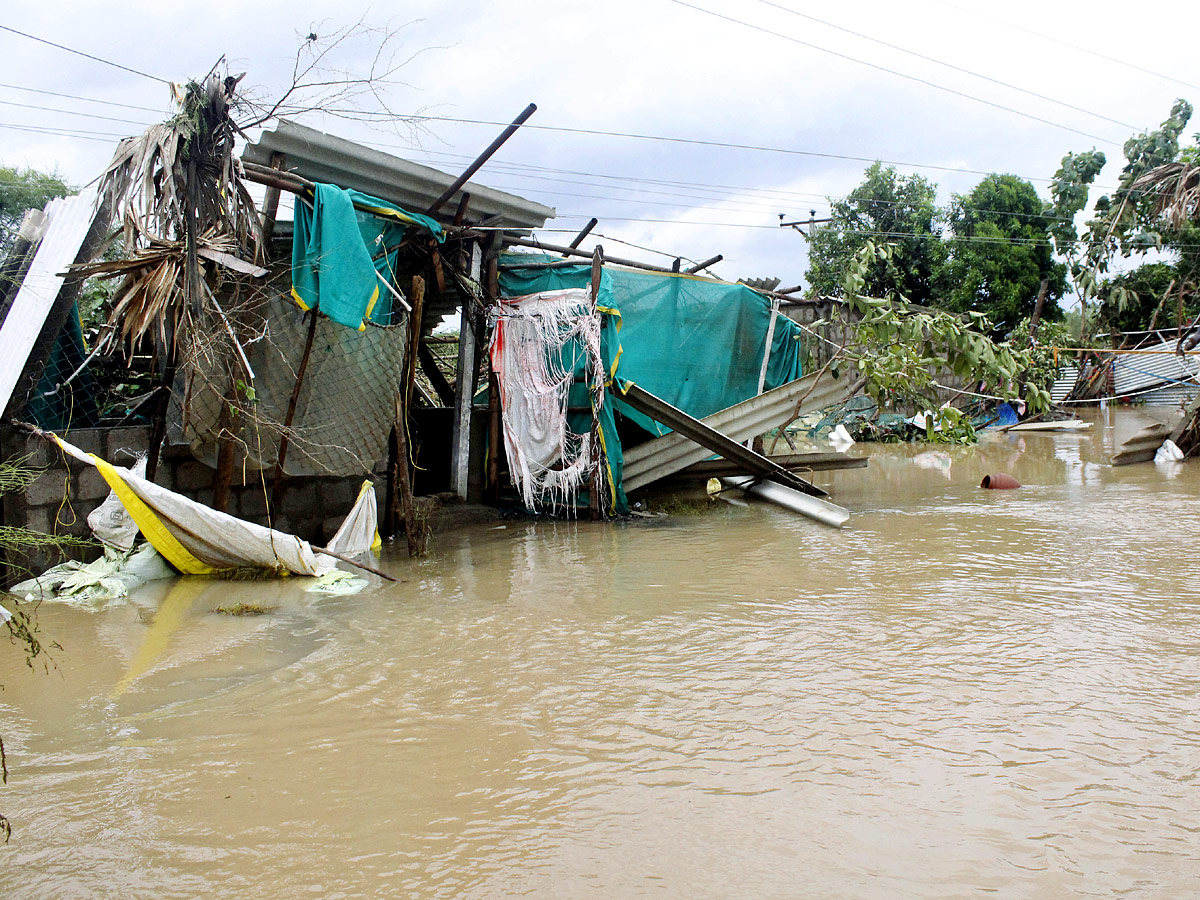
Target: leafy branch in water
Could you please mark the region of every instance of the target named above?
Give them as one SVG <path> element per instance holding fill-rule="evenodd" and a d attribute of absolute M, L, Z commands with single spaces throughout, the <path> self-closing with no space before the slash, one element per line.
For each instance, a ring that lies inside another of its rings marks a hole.
<path fill-rule="evenodd" d="M 969 417 L 940 401 L 946 390 L 937 378 L 949 372 L 978 386 L 980 391 L 1003 399 L 1019 399 L 1021 375 L 1033 366 L 1032 351 L 994 342 L 988 335 L 992 326 L 984 314 L 972 311 L 961 316 L 945 312 L 914 307 L 898 291 L 890 290 L 882 297 L 872 297 L 862 293 L 869 274 L 892 265 L 895 246 L 868 241 L 855 255 L 842 276 L 846 310 L 852 317 L 852 339 L 842 358 L 831 365 L 832 374 L 839 378 L 847 363 L 863 381 L 863 391 L 882 409 L 934 410 L 926 419 L 927 436 L 932 440 L 958 441 L 975 439 Z M 1050 405 L 1048 386 L 1026 381 L 1023 396 L 1031 411 L 1041 411 Z"/>

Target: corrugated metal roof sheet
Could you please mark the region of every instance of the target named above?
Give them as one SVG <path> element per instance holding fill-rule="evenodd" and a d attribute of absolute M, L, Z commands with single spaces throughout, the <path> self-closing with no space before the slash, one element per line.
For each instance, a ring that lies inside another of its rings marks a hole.
<path fill-rule="evenodd" d="M 1051 397 L 1053 401 L 1057 403 L 1063 401 L 1074 387 L 1078 374 L 1078 368 L 1073 366 L 1065 366 L 1060 369 L 1060 374 L 1057 380 L 1053 384 L 1051 388 Z"/>
<path fill-rule="evenodd" d="M 395 203 L 414 212 L 424 212 L 453 182 L 456 176 L 292 122 L 281 120 L 276 130 L 263 132 L 258 141 L 249 145 L 243 153 L 243 160 L 270 166 L 272 153 L 282 153 L 286 156 L 285 168 L 309 180 L 357 190 Z M 496 216 L 488 225 L 504 227 L 523 233 L 542 226 L 556 214 L 553 208 L 501 191 L 486 187 L 472 181 L 464 187 L 471 195 L 469 220 L 473 222 Z M 436 216 L 444 224 L 451 223 L 463 191 L 459 190 Z"/>
<path fill-rule="evenodd" d="M 96 192 L 94 188 L 86 188 L 76 195 L 51 201 L 44 209 L 48 222 L 33 259 L 0 329 L 0 411 L 6 407 L 63 284 L 65 269 L 74 262 L 95 218 Z"/>
<path fill-rule="evenodd" d="M 1146 406 L 1177 408 L 1182 408 L 1189 404 L 1200 389 L 1200 385 L 1193 384 L 1171 384 L 1158 389 L 1140 395 L 1137 399 L 1144 402 Z"/>
<path fill-rule="evenodd" d="M 1135 393 L 1158 384 L 1196 384 L 1195 377 L 1200 368 L 1200 361 L 1194 356 L 1180 356 L 1175 353 L 1176 341 L 1172 339 L 1140 349 L 1144 351 L 1162 351 L 1158 352 L 1141 352 L 1134 354 L 1116 355 L 1113 364 L 1114 391 L 1119 396 Z"/>

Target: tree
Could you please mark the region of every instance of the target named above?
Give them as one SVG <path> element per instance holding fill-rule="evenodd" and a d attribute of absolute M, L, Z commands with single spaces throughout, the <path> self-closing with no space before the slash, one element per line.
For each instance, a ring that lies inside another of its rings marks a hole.
<path fill-rule="evenodd" d="M 1177 324 L 1177 292 L 1188 280 L 1178 264 L 1163 262 L 1148 263 L 1101 283 L 1097 294 L 1102 298 L 1099 309 L 1099 318 L 1104 327 L 1113 331 L 1124 332 L 1150 330 L 1157 327 L 1170 328 Z M 1185 291 L 1185 317 L 1190 318 L 1196 312 L 1194 299 L 1190 299 Z M 1124 306 L 1118 306 L 1117 299 L 1124 298 Z"/>
<path fill-rule="evenodd" d="M 1186 251 L 1196 229 L 1185 227 L 1172 229 L 1163 216 L 1161 191 L 1149 189 L 1147 181 L 1180 159 L 1181 149 L 1179 140 L 1193 112 L 1191 104 L 1181 99 L 1175 102 L 1168 117 L 1158 129 L 1130 137 L 1123 147 L 1126 160 L 1116 192 L 1097 198 L 1094 217 L 1088 222 L 1082 246 L 1064 247 L 1064 241 L 1077 238 L 1072 221 L 1067 228 L 1065 223 L 1055 234 L 1059 251 L 1069 258 L 1071 275 L 1081 302 L 1081 330 L 1089 324 L 1086 309 L 1089 299 L 1097 296 L 1112 261 L 1117 254 L 1126 258 L 1169 247 L 1173 239 L 1177 250 Z M 1060 180 L 1064 189 L 1063 198 L 1073 201 L 1062 205 L 1072 218 L 1087 200 L 1075 205 L 1069 177 L 1063 177 L 1069 163 L 1098 159 L 1099 164 L 1086 172 L 1093 177 L 1104 164 L 1104 156 L 1093 151 L 1078 157 L 1069 153 L 1051 188 L 1058 207 Z M 1132 298 L 1125 287 L 1114 279 L 1109 294 L 1099 300 L 1122 311 Z"/>
<path fill-rule="evenodd" d="M 66 196 L 75 192 L 57 174 L 41 172 L 33 169 L 0 166 L 0 258 L 6 255 L 15 238 L 25 211 L 29 209 L 40 209 L 52 199 Z"/>
<path fill-rule="evenodd" d="M 1050 319 L 1062 318 L 1057 302 L 1065 288 L 1065 267 L 1054 260 L 1045 205 L 1030 182 L 1011 175 L 994 174 L 986 176 L 967 196 L 955 195 L 947 216 L 952 233 L 946 292 L 941 305 L 956 312 L 979 311 L 988 316 L 1000 334 L 1007 333 L 1024 317 L 1032 315 L 1043 280 L 1047 285 L 1043 315 Z"/>
<path fill-rule="evenodd" d="M 809 267 L 806 277 L 813 293 L 826 296 L 843 296 L 843 275 L 858 252 L 869 243 L 890 243 L 894 248 L 889 257 L 875 256 L 862 291 L 866 294 L 880 297 L 894 291 L 919 304 L 934 302 L 947 254 L 940 230 L 940 212 L 936 204 L 936 184 L 918 175 L 902 176 L 892 167 L 876 162 L 866 170 L 864 182 L 845 198 L 832 203 L 831 222 L 809 237 Z"/>

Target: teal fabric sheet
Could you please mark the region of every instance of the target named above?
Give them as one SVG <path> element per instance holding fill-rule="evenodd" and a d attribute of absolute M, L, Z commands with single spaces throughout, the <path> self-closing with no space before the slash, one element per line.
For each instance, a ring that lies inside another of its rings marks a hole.
<path fill-rule="evenodd" d="M 634 383 L 699 419 L 756 395 L 772 307 L 768 298 L 747 287 L 688 276 L 605 267 L 599 296 L 600 304 L 620 311 L 621 322 L 618 378 Z M 590 267 L 583 265 L 551 269 L 510 269 L 501 272 L 501 291 L 509 296 L 575 287 L 586 287 L 590 282 Z M 776 321 L 764 391 L 802 376 L 802 331 L 789 319 L 781 314 Z M 657 436 L 670 430 L 628 407 L 616 395 L 615 406 L 624 415 Z M 510 255 L 505 261 L 527 260 L 529 256 Z"/>
<path fill-rule="evenodd" d="M 436 221 L 357 191 L 342 189 L 334 185 L 316 184 L 312 206 L 298 201 L 295 207 L 292 264 L 293 298 L 305 309 L 315 308 L 339 324 L 362 331 L 368 319 L 379 324 L 390 324 L 392 320 L 392 295 L 380 280 L 379 274 L 393 285 L 398 246 L 408 227 L 421 227 L 441 242 L 445 239 L 444 231 Z"/>

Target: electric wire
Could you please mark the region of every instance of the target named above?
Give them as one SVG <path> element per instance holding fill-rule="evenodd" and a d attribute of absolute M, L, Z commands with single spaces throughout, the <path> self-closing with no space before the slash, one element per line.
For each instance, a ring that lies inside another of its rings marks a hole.
<path fill-rule="evenodd" d="M 965 14 L 974 15 L 1004 26 L 1069 48 L 1161 79 L 1194 89 L 1200 89 L 1199 85 L 1105 54 L 1093 49 L 1068 42 L 1059 38 L 1036 31 L 979 11 L 978 9 L 967 9 L 942 0 L 933 0 L 941 5 Z"/>
<path fill-rule="evenodd" d="M 796 10 L 770 0 L 756 0 L 761 4 L 800 18 L 814 22 L 836 30 L 946 68 L 959 73 L 968 75 L 1038 99 L 1136 131 L 1138 127 L 1113 118 L 1019 86 L 921 53 Z"/>
<path fill-rule="evenodd" d="M 672 3 L 735 24 L 852 62 L 908 80 L 966 99 L 1101 142 L 1119 146 L 1120 142 L 1092 134 L 1088 132 L 961 91 L 939 83 L 871 62 L 779 32 L 681 0 L 666 0 Z"/>
<path fill-rule="evenodd" d="M 92 103 L 162 114 L 163 110 L 150 107 L 122 103 L 115 101 L 92 98 L 79 95 L 46 90 L 5 83 L 0 83 L 1 88 L 39 94 Z"/>
<path fill-rule="evenodd" d="M 116 62 L 93 55 L 19 30 L 6 25 L 0 24 L 0 29 L 40 43 L 45 44 L 70 53 L 152 80 L 165 84 L 170 85 L 170 81 L 129 67 Z"/>

